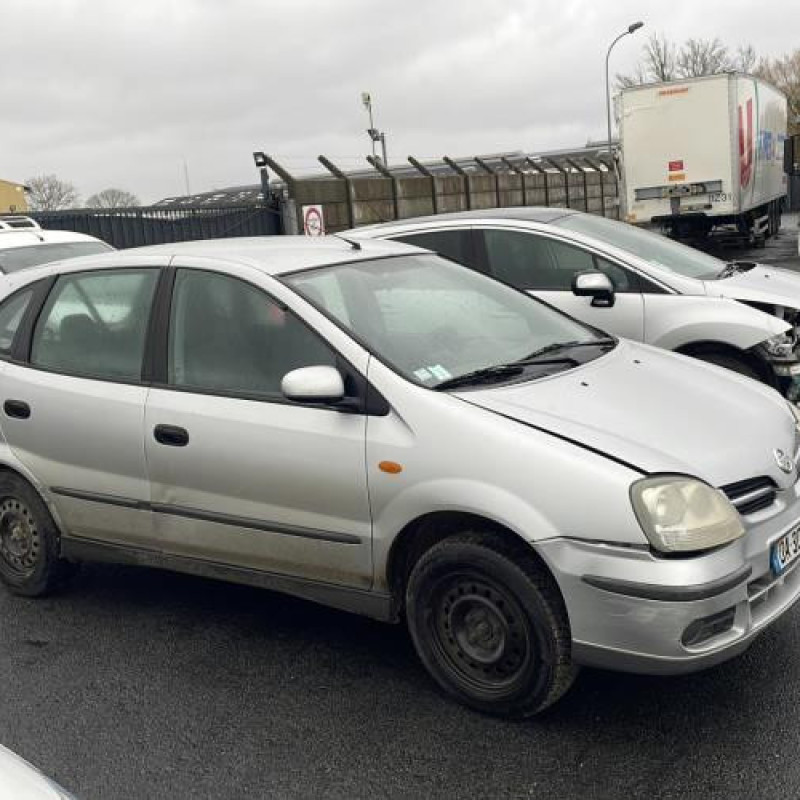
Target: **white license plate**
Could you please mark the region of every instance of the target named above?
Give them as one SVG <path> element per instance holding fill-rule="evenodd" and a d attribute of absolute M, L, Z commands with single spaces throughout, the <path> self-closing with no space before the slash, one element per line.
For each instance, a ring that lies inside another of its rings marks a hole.
<path fill-rule="evenodd" d="M 785 571 L 790 565 L 800 558 L 800 526 L 797 526 L 787 533 L 772 545 L 770 563 L 774 574 L 779 575 Z"/>

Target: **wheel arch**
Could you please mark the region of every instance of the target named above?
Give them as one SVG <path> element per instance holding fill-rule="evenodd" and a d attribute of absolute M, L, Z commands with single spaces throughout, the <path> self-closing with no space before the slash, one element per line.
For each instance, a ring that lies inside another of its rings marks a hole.
<path fill-rule="evenodd" d="M 43 488 L 30 471 L 15 458 L 6 444 L 0 447 L 0 473 L 10 473 L 16 475 L 30 485 L 33 490 L 37 493 L 49 512 L 58 531 L 59 541 L 65 534 L 65 528 L 58 512 L 47 492 Z"/>
<path fill-rule="evenodd" d="M 558 587 L 555 577 L 547 564 L 530 544 L 511 528 L 491 518 L 472 512 L 440 510 L 423 514 L 407 523 L 393 540 L 387 557 L 385 573 L 386 585 L 393 598 L 394 620 L 398 621 L 404 612 L 406 583 L 414 565 L 425 552 L 438 543 L 458 534 L 470 531 L 486 531 L 504 542 L 506 546 L 535 559 Z"/>
<path fill-rule="evenodd" d="M 753 369 L 764 383 L 774 388 L 776 384 L 774 372 L 767 361 L 752 350 L 743 350 L 729 343 L 713 340 L 701 340 L 684 344 L 676 348 L 674 352 L 701 359 L 703 355 L 715 353 L 735 359 Z"/>

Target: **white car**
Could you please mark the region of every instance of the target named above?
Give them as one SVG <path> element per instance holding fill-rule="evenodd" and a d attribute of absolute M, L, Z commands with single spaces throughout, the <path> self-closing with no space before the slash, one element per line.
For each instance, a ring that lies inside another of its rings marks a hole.
<path fill-rule="evenodd" d="M 725 262 L 652 232 L 601 217 L 565 209 L 524 207 L 461 212 L 399 221 L 356 229 L 347 234 L 356 238 L 391 239 L 425 247 L 527 291 L 579 319 L 605 331 L 712 362 L 757 379 L 789 395 L 795 394 L 794 376 L 800 375 L 798 332 L 800 321 L 800 274 L 749 262 Z"/>
<path fill-rule="evenodd" d="M 28 217 L 13 215 L 0 215 L 0 273 L 10 273 L 29 267 L 73 257 L 97 254 L 115 250 L 110 245 L 92 236 L 71 231 L 51 230 L 42 229 L 35 220 Z"/>
<path fill-rule="evenodd" d="M 75 798 L 27 762 L 0 744 L 0 800 L 75 800 Z"/>

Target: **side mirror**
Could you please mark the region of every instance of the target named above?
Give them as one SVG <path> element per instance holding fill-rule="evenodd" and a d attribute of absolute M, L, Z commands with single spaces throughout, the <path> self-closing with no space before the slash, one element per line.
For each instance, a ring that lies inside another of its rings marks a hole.
<path fill-rule="evenodd" d="M 572 289 L 574 295 L 592 297 L 592 306 L 613 306 L 615 301 L 615 293 L 613 284 L 607 275 L 598 271 L 590 271 L 576 274 L 573 278 Z"/>
<path fill-rule="evenodd" d="M 335 367 L 319 365 L 300 368 L 291 371 L 284 376 L 281 382 L 281 391 L 287 399 L 298 402 L 327 404 L 341 401 L 345 396 L 344 382 L 341 374 Z"/>

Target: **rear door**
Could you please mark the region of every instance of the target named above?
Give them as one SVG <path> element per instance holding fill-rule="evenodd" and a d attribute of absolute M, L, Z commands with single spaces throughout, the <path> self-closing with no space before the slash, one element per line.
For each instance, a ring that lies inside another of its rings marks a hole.
<path fill-rule="evenodd" d="M 141 377 L 150 311 L 160 272 L 153 259 L 130 259 L 130 266 L 64 274 L 48 282 L 46 299 L 37 315 L 38 303 L 29 307 L 13 357 L 2 364 L 2 430 L 16 456 L 51 496 L 69 536 L 148 546 L 153 545 L 151 519 L 146 507 L 149 495 L 143 440 L 144 408 L 148 390 Z"/>
<path fill-rule="evenodd" d="M 365 415 L 287 402 L 279 389 L 285 373 L 302 366 L 329 365 L 366 372 L 367 354 L 362 352 L 363 363 L 352 367 L 298 315 L 265 289 L 270 280 L 256 270 L 237 275 L 215 270 L 210 260 L 183 258 L 175 272 L 172 302 L 164 318 L 162 370 L 147 402 L 145 449 L 152 482 L 151 499 L 158 536 L 166 553 L 202 561 L 312 579 L 320 582 L 366 588 L 372 583 L 371 526 L 365 467 Z"/>
<path fill-rule="evenodd" d="M 477 245 L 481 249 L 490 274 L 520 289 L 525 290 L 580 320 L 613 334 L 641 341 L 644 334 L 644 309 L 638 274 L 625 267 L 570 243 L 532 231 L 497 227 L 476 227 Z M 608 275 L 615 289 L 614 305 L 610 306 L 597 305 L 590 297 L 578 297 L 572 293 L 572 282 L 575 275 L 586 271 L 601 271 Z"/>

